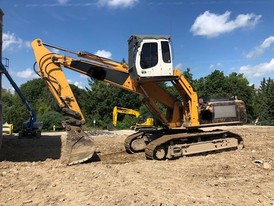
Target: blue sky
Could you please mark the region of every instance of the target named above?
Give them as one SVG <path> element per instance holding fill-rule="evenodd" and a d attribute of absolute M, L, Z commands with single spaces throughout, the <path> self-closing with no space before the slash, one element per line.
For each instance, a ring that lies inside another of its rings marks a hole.
<path fill-rule="evenodd" d="M 30 44 L 35 38 L 40 38 L 45 42 L 71 50 L 78 51 L 83 50 L 119 61 L 127 58 L 127 40 L 131 34 L 156 34 L 171 35 L 172 41 L 174 66 L 183 70 L 190 67 L 195 79 L 208 75 L 216 69 L 222 70 L 226 76 L 232 72 L 243 73 L 251 84 L 259 85 L 263 77 L 274 79 L 274 18 L 273 14 L 274 0 L 216 0 L 212 1 L 194 0 L 74 0 L 0 0 L 0 8 L 4 11 L 3 24 L 3 57 L 10 59 L 9 72 L 18 85 L 37 77 L 32 68 L 35 59 Z M 72 83 L 82 88 L 88 85 L 88 79 L 80 74 L 65 70 L 68 80 Z M 13 88 L 3 76 L 3 87 L 7 89 Z"/>

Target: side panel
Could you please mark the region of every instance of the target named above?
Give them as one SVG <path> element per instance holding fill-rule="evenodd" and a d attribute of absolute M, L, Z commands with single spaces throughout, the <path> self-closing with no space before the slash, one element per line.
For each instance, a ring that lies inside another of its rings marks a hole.
<path fill-rule="evenodd" d="M 237 123 L 235 122 L 241 123 L 245 123 L 246 121 L 246 115 L 245 106 L 243 102 L 239 100 L 230 100 L 232 101 L 209 102 L 203 105 L 201 105 L 200 110 L 200 121 L 202 124 L 221 123 Z"/>
<path fill-rule="evenodd" d="M 213 117 L 214 119 L 231 118 L 237 118 L 236 107 L 236 105 L 217 105 L 215 106 L 214 107 L 214 117 Z"/>

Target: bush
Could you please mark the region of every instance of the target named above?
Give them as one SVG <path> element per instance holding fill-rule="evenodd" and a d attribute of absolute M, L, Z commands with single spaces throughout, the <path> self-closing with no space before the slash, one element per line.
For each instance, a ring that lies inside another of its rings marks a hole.
<path fill-rule="evenodd" d="M 261 121 L 257 123 L 257 125 L 266 126 L 274 126 L 274 120 L 264 120 L 266 121 Z"/>
<path fill-rule="evenodd" d="M 132 116 L 128 115 L 125 115 L 125 116 L 121 122 L 117 122 L 116 130 L 117 129 L 130 129 L 130 127 L 136 124 L 136 118 Z"/>
<path fill-rule="evenodd" d="M 50 131 L 54 130 L 53 129 L 54 124 L 55 125 L 55 129 L 58 130 L 60 130 L 62 127 L 62 122 L 64 119 L 63 115 L 57 112 L 53 111 L 49 111 L 44 114 L 39 118 L 40 120 L 43 124 L 43 130 Z"/>

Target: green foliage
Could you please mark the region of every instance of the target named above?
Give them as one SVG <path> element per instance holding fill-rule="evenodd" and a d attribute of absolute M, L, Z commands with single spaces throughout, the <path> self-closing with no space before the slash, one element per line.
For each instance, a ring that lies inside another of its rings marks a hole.
<path fill-rule="evenodd" d="M 152 117 L 152 115 L 148 109 L 145 105 L 141 105 L 138 111 L 139 111 L 141 115 L 146 117 L 149 118 L 147 117 Z"/>
<path fill-rule="evenodd" d="M 234 72 L 227 77 L 226 78 L 226 91 L 229 96 L 233 97 L 237 97 L 237 98 L 242 100 L 245 102 L 247 111 L 248 117 L 249 120 L 253 119 L 254 115 L 253 109 L 254 111 L 254 104 L 253 106 L 255 96 L 255 92 L 254 85 L 252 85 L 250 86 L 248 81 L 244 76 L 243 78 L 243 74 L 238 74 Z"/>
<path fill-rule="evenodd" d="M 255 98 L 255 107 L 254 112 L 257 117 L 258 117 L 261 124 L 266 125 L 273 125 L 274 119 L 274 100 L 273 102 L 274 96 L 274 80 L 269 78 L 269 79 L 266 80 L 264 77 L 263 80 L 261 82 L 260 86 L 257 91 Z"/>
<path fill-rule="evenodd" d="M 14 105 L 10 107 L 5 109 L 3 112 L 3 116 L 4 122 L 7 122 L 13 124 L 14 128 L 14 132 L 19 132 L 22 128 L 22 126 L 23 122 L 27 121 L 29 118 L 30 117 L 28 112 L 27 111 L 24 107 L 17 105 L 19 104 L 14 104 Z"/>
<path fill-rule="evenodd" d="M 132 109 L 138 109 L 141 105 L 141 101 L 139 95 L 125 90 L 121 88 L 102 82 L 95 80 L 88 81 L 92 90 L 88 90 L 88 104 L 86 104 L 85 113 L 87 114 L 86 122 L 91 125 L 92 125 L 93 120 L 96 120 L 97 126 L 101 128 L 107 128 L 107 125 L 112 122 L 112 115 L 113 107 L 120 106 Z"/>
<path fill-rule="evenodd" d="M 13 95 L 8 91 L 6 89 L 2 89 L 2 99 L 3 105 L 2 103 L 3 119 L 3 123 L 8 122 L 8 123 L 12 123 L 12 118 L 13 112 L 12 112 L 14 109 L 13 105 L 14 99 Z"/>
<path fill-rule="evenodd" d="M 22 127 L 22 123 L 28 120 L 29 118 L 29 114 L 27 110 L 25 109 L 23 104 L 21 100 L 17 94 L 15 95 L 12 94 L 8 91 L 3 89 L 2 92 L 3 112 L 3 123 L 7 122 L 13 124 L 14 126 L 14 131 L 16 132 L 20 131 Z"/>
<path fill-rule="evenodd" d="M 184 72 L 183 70 L 183 75 L 190 84 L 193 85 L 194 80 L 193 79 L 193 75 L 190 71 L 190 68 L 187 68 Z"/>
<path fill-rule="evenodd" d="M 201 78 L 197 81 L 195 81 L 194 86 L 194 87 L 197 91 L 199 97 L 209 97 L 213 98 L 220 97 L 227 97 L 228 95 L 226 92 L 226 79 L 223 73 L 224 72 L 218 71 L 220 70 L 216 70 L 206 77 Z"/>
<path fill-rule="evenodd" d="M 44 113 L 40 118 L 43 124 L 43 130 L 51 131 L 53 130 L 53 126 L 55 126 L 56 130 L 58 130 L 62 129 L 62 124 L 61 124 L 64 119 L 63 115 L 61 113 L 54 111 L 49 111 L 45 113 Z"/>
<path fill-rule="evenodd" d="M 118 121 L 117 124 L 116 129 L 129 129 L 130 127 L 135 125 L 136 123 L 136 117 L 128 115 L 124 115 L 124 118 L 123 116 L 122 121 Z M 121 114 L 120 116 L 122 116 Z"/>
<path fill-rule="evenodd" d="M 20 86 L 20 89 L 27 101 L 31 107 L 35 111 L 38 122 L 41 116 L 45 113 L 51 110 L 55 110 L 58 106 L 45 84 L 44 80 L 40 79 L 35 79 L 25 83 Z M 26 106 L 23 102 L 19 95 L 15 91 L 15 95 L 5 90 L 2 90 L 3 112 L 3 118 L 4 122 L 12 123 L 14 126 L 14 132 L 18 132 L 21 130 L 23 122 L 28 121 L 30 117 L 30 114 Z"/>
<path fill-rule="evenodd" d="M 2 101 L 6 103 L 3 105 L 3 107 L 4 109 L 12 106 L 13 104 L 13 96 L 10 92 L 5 89 L 2 89 Z"/>
<path fill-rule="evenodd" d="M 38 78 L 40 79 L 35 79 L 28 81 L 20 86 L 20 89 L 26 98 L 29 103 L 35 111 L 38 117 L 51 110 L 58 110 L 59 108 L 58 104 L 57 103 L 54 99 L 47 86 L 45 80 Z"/>

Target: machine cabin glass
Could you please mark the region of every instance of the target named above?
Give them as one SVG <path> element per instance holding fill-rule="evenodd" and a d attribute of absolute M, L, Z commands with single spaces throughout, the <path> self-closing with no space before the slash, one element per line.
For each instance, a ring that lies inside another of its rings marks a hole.
<path fill-rule="evenodd" d="M 142 69 L 147 69 L 156 66 L 158 62 L 158 54 L 157 43 L 144 43 L 142 48 L 140 60 L 140 64 Z"/>
<path fill-rule="evenodd" d="M 162 53 L 163 61 L 166 63 L 171 63 L 171 58 L 169 46 L 169 42 L 165 41 L 161 41 L 161 45 Z"/>

